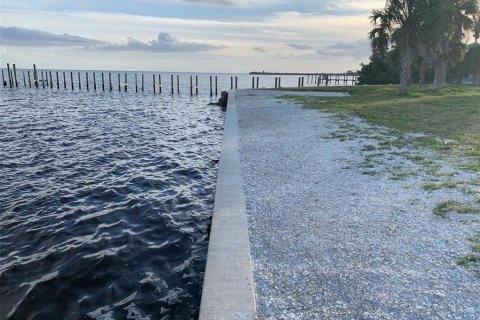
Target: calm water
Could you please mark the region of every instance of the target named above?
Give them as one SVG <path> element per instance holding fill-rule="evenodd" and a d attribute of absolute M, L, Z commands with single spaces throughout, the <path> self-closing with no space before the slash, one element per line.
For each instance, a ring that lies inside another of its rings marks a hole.
<path fill-rule="evenodd" d="M 81 73 L 82 90 L 78 90 L 78 74 L 74 79 L 74 92 L 67 78 L 67 89 L 57 89 L 54 72 L 54 89 L 35 89 L 23 88 L 22 70 L 18 70 L 19 89 L 0 88 L 0 302 L 0 319 L 192 319 L 198 315 L 217 171 L 224 117 L 224 112 L 217 107 L 209 106 L 209 75 L 199 75 L 199 97 L 189 95 L 189 74 L 181 74 L 181 95 L 169 95 L 170 74 L 162 74 L 165 87 L 161 95 L 152 95 L 152 73 L 145 73 L 145 92 L 135 93 L 134 74 L 128 74 L 129 92 L 118 92 L 117 72 L 112 74 L 114 91 L 110 92 L 93 91 L 92 74 L 89 79 L 90 91 L 86 92 L 85 71 Z M 219 91 L 230 88 L 230 75 L 219 75 Z M 239 88 L 251 87 L 251 76 L 239 74 Z M 260 86 L 273 86 L 275 76 L 262 76 Z M 296 85 L 298 77 L 281 77 L 284 85 Z M 100 78 L 97 72 L 97 89 L 101 89 Z"/>

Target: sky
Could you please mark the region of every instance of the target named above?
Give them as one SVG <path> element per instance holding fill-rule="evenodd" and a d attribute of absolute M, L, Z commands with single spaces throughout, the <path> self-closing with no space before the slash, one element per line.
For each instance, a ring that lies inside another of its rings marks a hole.
<path fill-rule="evenodd" d="M 34 62 L 40 68 L 64 69 L 201 72 L 235 72 L 244 73 L 252 71 L 291 72 L 343 72 L 349 70 L 359 70 L 361 62 L 367 62 L 371 52 L 367 35 L 371 27 L 368 18 L 372 9 L 378 9 L 384 6 L 386 0 L 148 0 L 0 0 L 0 61 L 3 67 L 7 62 L 16 63 L 17 67 L 31 67 Z"/>

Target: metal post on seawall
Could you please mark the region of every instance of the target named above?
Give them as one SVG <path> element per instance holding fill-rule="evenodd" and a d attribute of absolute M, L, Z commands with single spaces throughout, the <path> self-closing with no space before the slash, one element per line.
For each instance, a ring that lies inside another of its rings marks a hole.
<path fill-rule="evenodd" d="M 236 75 L 235 80 L 235 89 L 238 89 L 238 78 Z"/>
<path fill-rule="evenodd" d="M 89 90 L 89 85 L 88 76 L 88 72 L 86 72 L 86 88 L 88 92 Z"/>
<path fill-rule="evenodd" d="M 174 92 L 174 77 L 175 76 L 171 75 L 171 93 L 173 96 Z"/>
<path fill-rule="evenodd" d="M 70 72 L 71 80 L 71 89 L 73 92 L 74 88 L 73 73 L 74 72 Z"/>
<path fill-rule="evenodd" d="M 109 91 L 112 91 L 113 89 L 111 75 L 111 73 L 109 73 Z"/>
<path fill-rule="evenodd" d="M 199 89 L 198 86 L 198 75 L 196 75 L 195 86 L 195 90 L 197 96 L 198 94 Z"/>
<path fill-rule="evenodd" d="M 137 74 L 135 74 L 135 92 L 138 92 L 138 85 L 137 78 Z"/>
<path fill-rule="evenodd" d="M 94 71 L 93 73 L 93 77 L 94 91 L 98 90 L 97 89 L 96 76 L 95 72 Z"/>
<path fill-rule="evenodd" d="M 12 88 L 12 83 L 10 69 L 9 63 L 7 63 L 7 68 L 9 87 Z"/>
<path fill-rule="evenodd" d="M 215 77 L 215 96 L 219 95 L 218 94 L 218 79 L 216 75 Z"/>
<path fill-rule="evenodd" d="M 127 73 L 125 73 L 124 79 L 125 77 L 124 89 L 125 93 L 127 91 L 128 83 L 127 77 Z"/>
<path fill-rule="evenodd" d="M 49 71 L 50 83 L 50 88 L 53 89 L 53 84 L 52 73 L 53 72 Z"/>
<path fill-rule="evenodd" d="M 180 84 L 179 75 L 177 75 L 177 94 L 180 94 Z"/>
<path fill-rule="evenodd" d="M 39 87 L 38 82 L 38 74 L 36 69 L 36 65 L 34 64 L 33 63 L 34 72 L 33 77 L 34 75 L 34 79 L 35 87 L 37 88 Z"/>
<path fill-rule="evenodd" d="M 26 71 L 22 70 L 23 79 L 24 85 L 24 87 L 26 87 L 26 83 L 25 72 Z"/>
<path fill-rule="evenodd" d="M 210 77 L 210 97 L 214 96 L 213 95 L 213 80 L 211 75 Z"/>
<path fill-rule="evenodd" d="M 162 93 L 162 81 L 161 74 L 158 75 L 159 92 L 160 93 Z"/>
<path fill-rule="evenodd" d="M 17 65 L 13 64 L 13 72 L 15 84 L 15 87 L 18 87 L 18 84 L 16 70 L 16 66 Z"/>
<path fill-rule="evenodd" d="M 31 88 L 31 81 L 30 72 L 28 69 L 27 73 L 28 77 L 29 88 Z"/>
<path fill-rule="evenodd" d="M 193 95 L 193 77 L 194 76 L 190 75 L 190 93 L 192 97 Z"/>
<path fill-rule="evenodd" d="M 59 79 L 59 75 L 57 70 L 56 72 L 56 77 L 57 91 L 58 91 L 60 86 Z"/>
<path fill-rule="evenodd" d="M 155 76 L 153 73 L 153 92 L 155 95 L 156 91 Z"/>

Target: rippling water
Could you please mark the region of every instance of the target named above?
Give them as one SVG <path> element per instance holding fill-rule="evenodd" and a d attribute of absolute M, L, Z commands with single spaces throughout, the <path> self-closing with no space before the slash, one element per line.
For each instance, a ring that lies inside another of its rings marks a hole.
<path fill-rule="evenodd" d="M 0 88 L 0 251 L 0 319 L 191 319 L 197 316 L 207 248 L 208 229 L 210 224 L 217 167 L 215 163 L 219 156 L 224 114 L 218 107 L 206 106 L 211 98 L 140 93 L 20 89 Z"/>

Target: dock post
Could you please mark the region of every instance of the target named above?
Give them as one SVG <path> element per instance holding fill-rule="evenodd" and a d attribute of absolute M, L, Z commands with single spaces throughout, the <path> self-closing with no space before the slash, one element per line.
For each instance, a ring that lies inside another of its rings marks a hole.
<path fill-rule="evenodd" d="M 259 77 L 257 77 L 256 80 L 256 88 L 259 89 Z"/>
<path fill-rule="evenodd" d="M 120 73 L 116 74 L 118 75 L 118 91 L 121 92 L 121 82 Z"/>
<path fill-rule="evenodd" d="M 9 83 L 9 87 L 12 88 L 12 81 L 11 76 L 9 63 L 7 63 L 7 70 Z"/>
<path fill-rule="evenodd" d="M 59 79 L 59 75 L 57 70 L 56 72 L 56 77 L 57 91 L 58 91 L 60 86 Z"/>
<path fill-rule="evenodd" d="M 88 76 L 88 72 L 86 72 L 86 88 L 88 92 L 89 90 L 89 85 Z"/>
<path fill-rule="evenodd" d="M 5 86 L 5 81 L 4 72 L 5 71 L 1 70 L 2 78 L 2 86 Z"/>
<path fill-rule="evenodd" d="M 190 93 L 192 97 L 193 95 L 193 77 L 194 76 L 190 75 Z"/>
<path fill-rule="evenodd" d="M 153 73 L 153 92 L 155 95 L 156 91 L 155 76 Z"/>
<path fill-rule="evenodd" d="M 29 70 L 27 71 L 28 77 L 29 88 L 31 88 L 31 82 L 30 71 Z M 3 71 L 2 72 L 3 74 Z"/>
<path fill-rule="evenodd" d="M 255 87 L 255 77 L 252 77 L 252 89 L 256 88 Z"/>
<path fill-rule="evenodd" d="M 277 87 L 278 79 L 279 78 L 275 77 L 275 84 L 274 88 L 276 89 Z"/>
<path fill-rule="evenodd" d="M 124 89 L 125 93 L 127 91 L 128 83 L 127 77 L 127 73 L 125 73 L 125 78 Z"/>
<path fill-rule="evenodd" d="M 36 68 L 36 66 L 37 65 L 33 64 L 34 72 L 33 77 L 34 75 L 34 82 L 37 89 L 39 87 L 38 82 L 38 74 Z"/>
<path fill-rule="evenodd" d="M 214 96 L 213 95 L 213 80 L 211 75 L 210 77 L 210 97 Z"/>
<path fill-rule="evenodd" d="M 79 71 L 78 73 L 78 87 L 80 91 L 81 89 L 81 76 Z"/>
<path fill-rule="evenodd" d="M 298 81 L 298 87 L 302 86 L 301 85 L 301 79 L 299 76 Z"/>
<path fill-rule="evenodd" d="M 144 74 L 142 74 L 141 87 L 141 91 L 144 92 Z"/>
<path fill-rule="evenodd" d="M 304 77 L 302 77 L 302 87 L 304 87 Z"/>
<path fill-rule="evenodd" d="M 137 74 L 135 74 L 135 92 L 138 92 L 138 87 L 137 78 Z"/>
<path fill-rule="evenodd" d="M 215 96 L 219 95 L 218 94 L 218 79 L 216 75 L 215 77 Z"/>
<path fill-rule="evenodd" d="M 179 81 L 179 75 L 177 75 L 177 94 L 180 94 L 180 87 L 179 83 L 180 79 Z"/>
<path fill-rule="evenodd" d="M 174 77 L 175 76 L 171 75 L 171 93 L 173 96 L 174 92 Z"/>
<path fill-rule="evenodd" d="M 329 82 L 329 74 L 326 74 L 325 77 L 325 86 L 328 86 Z"/>
<path fill-rule="evenodd" d="M 18 84 L 16 70 L 16 66 L 17 65 L 13 64 L 13 72 L 15 84 L 15 87 L 18 87 Z"/>
<path fill-rule="evenodd" d="M 51 71 L 49 71 L 50 83 L 50 88 L 53 89 L 53 82 L 52 75 Z"/>
<path fill-rule="evenodd" d="M 162 93 L 162 83 L 161 74 L 158 75 L 159 92 L 160 93 Z"/>
<path fill-rule="evenodd" d="M 235 80 L 235 89 L 238 89 L 238 78 L 236 75 Z"/>
<path fill-rule="evenodd" d="M 111 77 L 111 73 L 109 73 L 109 91 L 112 91 L 113 89 Z"/>
<path fill-rule="evenodd" d="M 26 71 L 22 70 L 23 77 L 24 87 L 26 87 L 26 83 L 25 72 Z"/>
<path fill-rule="evenodd" d="M 278 87 L 281 88 L 281 77 L 279 77 L 278 80 Z"/>
<path fill-rule="evenodd" d="M 96 80 L 96 76 L 94 71 L 93 73 L 93 77 L 94 91 L 98 90 L 97 89 Z"/>
<path fill-rule="evenodd" d="M 231 90 L 233 90 L 233 75 L 231 78 Z"/>
<path fill-rule="evenodd" d="M 74 88 L 73 73 L 74 72 L 70 72 L 71 80 L 71 89 L 73 92 Z"/>
<path fill-rule="evenodd" d="M 41 72 L 42 84 L 43 90 L 45 87 L 44 77 L 44 73 L 42 70 Z"/>
<path fill-rule="evenodd" d="M 197 96 L 198 94 L 198 90 L 199 92 L 198 87 L 198 75 L 196 75 L 195 86 L 195 90 Z"/>
<path fill-rule="evenodd" d="M 104 74 L 102 71 L 101 75 L 102 87 L 102 91 L 105 91 L 104 80 Z"/>
<path fill-rule="evenodd" d="M 66 89 L 66 79 L 65 72 L 63 72 L 63 77 L 64 89 Z"/>

